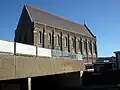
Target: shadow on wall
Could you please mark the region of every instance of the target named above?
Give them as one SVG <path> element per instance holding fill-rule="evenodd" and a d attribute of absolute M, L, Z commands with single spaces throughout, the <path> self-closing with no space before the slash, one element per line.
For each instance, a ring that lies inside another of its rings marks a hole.
<path fill-rule="evenodd" d="M 57 88 L 61 89 L 71 87 L 76 87 L 80 86 L 80 72 L 71 72 L 73 73 L 59 74 L 55 75 L 51 75 L 47 76 L 39 77 L 32 78 L 32 90 L 35 89 L 33 90 L 37 90 L 41 88 L 48 89 L 48 88 L 51 89 L 49 88 L 54 89 L 59 89 Z"/>
<path fill-rule="evenodd" d="M 23 79 L 18 79 L 10 80 L 6 80 L 0 81 L 0 90 L 28 90 L 28 88 L 27 84 L 28 86 L 27 82 L 27 78 Z"/>
<path fill-rule="evenodd" d="M 80 72 L 74 72 L 70 73 L 63 74 L 51 75 L 46 76 L 32 77 L 31 80 L 31 90 L 35 90 L 46 89 L 61 89 L 75 87 L 79 87 L 80 85 Z M 22 79 L 18 79 L 12 80 L 0 81 L 0 90 L 28 90 L 28 79 L 26 78 Z"/>
<path fill-rule="evenodd" d="M 98 85 L 116 85 L 120 83 L 120 76 L 119 78 L 120 74 L 120 71 L 109 71 L 107 72 L 84 72 L 83 75 L 83 85 L 86 86 L 90 86 L 93 85 L 91 86 L 95 85 L 93 86 Z"/>

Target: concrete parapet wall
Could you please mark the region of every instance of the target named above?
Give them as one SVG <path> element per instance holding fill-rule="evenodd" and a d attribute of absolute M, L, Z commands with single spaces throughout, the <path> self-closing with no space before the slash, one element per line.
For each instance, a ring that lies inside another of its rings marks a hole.
<path fill-rule="evenodd" d="M 6 55 L 0 55 L 0 80 L 14 79 L 18 78 L 31 77 L 47 75 L 57 74 L 70 72 L 79 71 L 83 71 L 85 67 L 83 61 L 73 60 L 68 60 L 64 59 L 66 60 L 61 59 L 41 57 L 36 57 L 20 56 L 16 56 L 12 55 L 14 56 Z"/>

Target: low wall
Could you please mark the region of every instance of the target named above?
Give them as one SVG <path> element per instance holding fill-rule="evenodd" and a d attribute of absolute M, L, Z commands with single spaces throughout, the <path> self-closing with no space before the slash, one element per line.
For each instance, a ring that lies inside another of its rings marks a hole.
<path fill-rule="evenodd" d="M 0 40 L 0 55 L 2 53 L 6 54 L 5 53 L 17 55 L 22 55 L 33 56 L 37 56 L 52 57 L 62 58 L 69 59 L 78 60 L 82 60 L 82 55 L 81 54 L 77 54 L 73 53 L 65 52 L 59 50 L 55 50 L 43 48 L 38 47 L 30 45 L 19 43 L 14 42 L 10 42 L 2 40 Z"/>
<path fill-rule="evenodd" d="M 52 57 L 52 54 L 51 49 L 40 48 L 35 46 L 25 44 L 13 42 L 3 41 L 5 40 L 0 40 L 0 54 L 9 54 L 20 55 L 35 56 L 39 56 Z"/>

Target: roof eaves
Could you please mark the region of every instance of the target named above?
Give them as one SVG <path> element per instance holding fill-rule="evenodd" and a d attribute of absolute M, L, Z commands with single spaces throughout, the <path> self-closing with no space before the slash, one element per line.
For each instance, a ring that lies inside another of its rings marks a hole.
<path fill-rule="evenodd" d="M 91 31 L 85 23 L 84 26 L 90 33 L 95 39 L 96 37 Z"/>
<path fill-rule="evenodd" d="M 35 20 L 33 20 L 27 7 L 29 5 L 25 4 L 24 7 L 27 11 L 31 21 L 33 22 Z"/>
<path fill-rule="evenodd" d="M 113 53 L 117 54 L 115 53 L 120 53 L 120 51 L 116 51 Z"/>

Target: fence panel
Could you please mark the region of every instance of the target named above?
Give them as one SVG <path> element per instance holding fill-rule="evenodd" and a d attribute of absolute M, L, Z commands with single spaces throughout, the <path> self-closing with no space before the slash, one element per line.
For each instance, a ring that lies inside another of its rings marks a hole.
<path fill-rule="evenodd" d="M 5 40 L 0 40 L 0 52 L 5 53 L 13 53 L 14 55 L 14 42 L 4 41 Z"/>
<path fill-rule="evenodd" d="M 58 50 L 52 50 L 52 57 L 62 57 L 62 52 Z"/>
<path fill-rule="evenodd" d="M 16 54 L 31 55 L 37 56 L 36 55 L 36 47 L 34 46 L 24 44 L 18 43 L 16 43 Z"/>
<path fill-rule="evenodd" d="M 37 51 L 37 55 L 39 56 L 52 57 L 51 53 L 51 49 L 39 48 L 38 46 Z"/>

